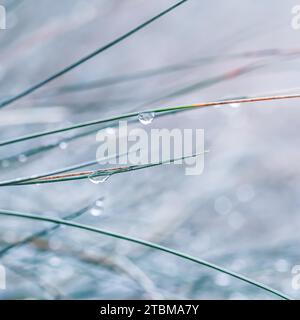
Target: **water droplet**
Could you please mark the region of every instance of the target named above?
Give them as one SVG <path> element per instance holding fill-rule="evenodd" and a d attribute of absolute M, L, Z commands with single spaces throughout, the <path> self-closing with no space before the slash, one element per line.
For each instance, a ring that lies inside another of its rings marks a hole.
<path fill-rule="evenodd" d="M 99 208 L 95 208 L 97 207 L 93 208 L 90 210 L 91 215 L 95 216 L 96 217 L 101 215 L 103 211 L 103 209 Z"/>
<path fill-rule="evenodd" d="M 59 148 L 63 150 L 65 150 L 68 146 L 69 145 L 65 142 L 60 142 L 59 144 Z"/>
<path fill-rule="evenodd" d="M 155 116 L 155 113 L 153 112 L 143 112 L 145 113 L 140 113 L 138 116 L 138 120 L 144 125 L 146 125 L 151 124 Z"/>
<path fill-rule="evenodd" d="M 99 176 L 92 174 L 87 178 L 93 183 L 96 184 L 102 183 L 108 180 L 110 176 L 111 175 L 102 176 L 104 175 L 97 175 Z"/>
<path fill-rule="evenodd" d="M 19 155 L 18 158 L 19 162 L 23 163 L 27 161 L 27 156 L 23 154 Z"/>
<path fill-rule="evenodd" d="M 233 108 L 239 108 L 241 104 L 239 103 L 232 103 L 229 105 Z"/>

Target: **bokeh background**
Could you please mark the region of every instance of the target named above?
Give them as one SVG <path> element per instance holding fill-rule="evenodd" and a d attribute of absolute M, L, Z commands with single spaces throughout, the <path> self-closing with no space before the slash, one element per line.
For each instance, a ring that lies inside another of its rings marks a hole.
<path fill-rule="evenodd" d="M 199 176 L 185 176 L 183 167 L 173 165 L 146 169 L 114 176 L 104 183 L 96 185 L 87 180 L 31 186 L 0 187 L 0 208 L 56 217 L 62 217 L 90 206 L 76 221 L 104 228 L 165 245 L 220 265 L 280 290 L 296 298 L 300 298 L 300 292 L 292 288 L 292 266 L 300 264 L 299 247 L 300 217 L 299 136 L 300 114 L 298 99 L 200 109 L 154 119 L 151 128 L 200 128 L 205 130 L 205 147 L 211 151 L 206 155 L 204 173 Z M 300 32 L 291 28 L 291 9 L 298 1 L 263 0 L 191 0 L 129 38 L 27 97 L 0 110 L 0 135 L 3 140 L 38 131 L 62 127 L 71 124 L 154 107 L 178 105 L 230 98 L 299 91 Z M 209 269 L 158 251 L 83 231 L 61 227 L 50 234 L 8 251 L 0 259 L 7 271 L 7 290 L 0 290 L 1 299 L 120 299 L 124 298 L 177 299 L 270 299 L 274 297 L 255 287 Z M 39 0 L 2 1 L 7 9 L 7 30 L 0 30 L 0 98 L 5 99 L 45 78 L 174 4 L 176 0 L 65 0 L 61 1 Z M 0 171 L 2 180 L 42 173 L 93 159 L 98 145 L 95 138 L 99 126 L 41 138 L 0 148 Z M 50 225 L 45 223 L 0 216 L 0 250 Z M 132 126 L 141 127 L 137 120 Z"/>

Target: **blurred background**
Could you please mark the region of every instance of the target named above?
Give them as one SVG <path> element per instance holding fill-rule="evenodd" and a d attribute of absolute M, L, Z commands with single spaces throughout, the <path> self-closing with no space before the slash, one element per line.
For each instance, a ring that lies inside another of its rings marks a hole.
<path fill-rule="evenodd" d="M 185 176 L 182 166 L 157 167 L 116 175 L 101 185 L 85 180 L 28 186 L 0 187 L 0 208 L 62 218 L 71 214 L 81 212 L 76 221 L 122 233 L 164 245 L 212 262 L 299 298 L 300 292 L 292 288 L 292 266 L 300 264 L 299 247 L 300 212 L 299 141 L 300 112 L 299 100 L 278 101 L 206 108 L 155 118 L 150 128 L 200 128 L 205 130 L 205 148 L 211 151 L 206 155 L 204 173 L 199 176 Z M 35 132 L 48 130 L 95 119 L 162 106 L 171 106 L 240 97 L 299 92 L 300 44 L 300 31 L 291 28 L 292 8 L 298 1 L 260 0 L 190 0 L 132 36 L 30 95 L 0 110 L 0 141 Z M 7 272 L 7 290 L 0 290 L 0 299 L 159 299 L 270 299 L 275 298 L 260 289 L 209 269 L 156 250 L 68 227 L 61 227 L 46 235 L 6 251 L 0 259 Z M 174 4 L 176 0 L 71 0 L 56 1 L 44 0 L 1 0 L 7 11 L 7 30 L 0 30 L 0 99 L 6 99 L 40 81 L 107 43 Z M 0 172 L 2 180 L 43 173 L 94 159 L 98 145 L 95 136 L 101 125 L 45 137 L 0 148 Z M 0 250 L 52 225 L 30 220 L 0 216 Z M 142 127 L 136 120 L 132 127 Z"/>

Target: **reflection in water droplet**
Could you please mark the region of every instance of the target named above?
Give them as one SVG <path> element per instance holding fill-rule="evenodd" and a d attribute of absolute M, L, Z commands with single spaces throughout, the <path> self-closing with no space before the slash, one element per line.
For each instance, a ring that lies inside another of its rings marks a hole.
<path fill-rule="evenodd" d="M 102 183 L 108 180 L 110 176 L 111 175 L 104 176 L 102 175 L 98 176 L 91 174 L 88 178 L 92 183 L 97 184 Z"/>
<path fill-rule="evenodd" d="M 152 123 L 153 120 L 155 116 L 155 113 L 153 112 L 143 112 L 145 113 L 141 113 L 138 115 L 138 119 L 143 125 L 147 125 L 151 123 Z"/>
<path fill-rule="evenodd" d="M 18 158 L 19 162 L 22 162 L 23 163 L 27 161 L 27 156 L 23 154 L 19 155 Z"/>

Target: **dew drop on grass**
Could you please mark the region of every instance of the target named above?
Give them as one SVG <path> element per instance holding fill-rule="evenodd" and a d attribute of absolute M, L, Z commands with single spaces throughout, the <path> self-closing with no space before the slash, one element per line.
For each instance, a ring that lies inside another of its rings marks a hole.
<path fill-rule="evenodd" d="M 101 215 L 103 210 L 100 208 L 95 208 L 97 207 L 93 208 L 90 210 L 91 215 L 96 216 L 96 217 Z"/>
<path fill-rule="evenodd" d="M 92 174 L 88 177 L 89 181 L 90 181 L 95 184 L 103 183 L 104 182 L 108 180 L 110 176 L 111 175 L 103 176 L 97 176 Z"/>
<path fill-rule="evenodd" d="M 104 207 L 104 198 L 99 198 L 101 199 L 96 200 L 93 207 L 92 209 L 91 207 L 90 214 L 94 216 L 99 216 L 103 213 Z"/>
<path fill-rule="evenodd" d="M 233 108 L 239 108 L 241 104 L 239 103 L 232 103 L 229 105 Z"/>
<path fill-rule="evenodd" d="M 143 112 L 145 113 L 140 113 L 138 116 L 138 120 L 144 125 L 146 125 L 151 124 L 155 116 L 155 113 L 153 112 Z"/>
<path fill-rule="evenodd" d="M 59 143 L 59 147 L 61 150 L 65 150 L 68 146 L 69 145 L 65 142 L 61 142 Z"/>

